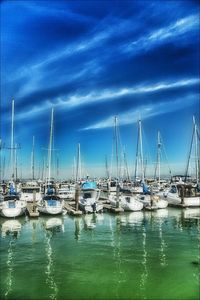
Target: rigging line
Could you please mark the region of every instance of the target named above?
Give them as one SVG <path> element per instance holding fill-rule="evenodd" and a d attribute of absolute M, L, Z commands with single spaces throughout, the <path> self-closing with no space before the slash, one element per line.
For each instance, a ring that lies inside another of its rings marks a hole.
<path fill-rule="evenodd" d="M 139 129 L 138 127 L 137 133 L 137 137 L 136 152 L 135 167 L 134 178 L 135 183 L 136 181 L 137 174 L 138 164 L 138 158 L 139 144 Z"/>
<path fill-rule="evenodd" d="M 160 134 L 160 138 L 163 150 L 166 160 L 170 175 L 172 175 L 171 166 L 170 168 L 169 161 L 166 150 L 165 145 L 164 145 L 162 136 Z"/>
<path fill-rule="evenodd" d="M 193 128 L 191 142 L 190 146 L 188 159 L 186 167 L 185 176 L 185 181 L 186 181 L 188 173 L 189 166 L 191 154 L 192 152 L 193 141 L 195 132 L 195 126 L 193 126 Z"/>

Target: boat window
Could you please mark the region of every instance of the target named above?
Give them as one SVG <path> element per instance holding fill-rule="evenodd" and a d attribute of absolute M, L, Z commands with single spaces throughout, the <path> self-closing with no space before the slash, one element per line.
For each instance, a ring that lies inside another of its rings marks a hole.
<path fill-rule="evenodd" d="M 15 208 L 15 203 L 16 202 L 12 201 L 8 203 L 8 207 L 11 208 Z"/>
<path fill-rule="evenodd" d="M 177 190 L 176 186 L 172 186 L 170 190 L 171 193 L 176 193 L 177 191 Z"/>
<path fill-rule="evenodd" d="M 84 199 L 91 198 L 91 193 L 84 193 L 83 199 L 84 197 Z"/>
<path fill-rule="evenodd" d="M 48 199 L 50 200 L 47 200 L 49 206 L 53 206 L 53 207 L 57 206 L 57 200 L 52 199 Z"/>
<path fill-rule="evenodd" d="M 39 191 L 39 187 L 38 189 L 24 189 L 23 187 L 22 192 L 25 193 L 33 194 L 35 190 L 36 193 L 39 193 L 40 189 Z"/>

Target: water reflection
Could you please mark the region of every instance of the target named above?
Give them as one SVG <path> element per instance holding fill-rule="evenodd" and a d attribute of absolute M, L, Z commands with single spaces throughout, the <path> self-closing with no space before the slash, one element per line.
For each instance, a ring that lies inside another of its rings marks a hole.
<path fill-rule="evenodd" d="M 64 230 L 63 219 L 58 217 L 52 217 L 50 218 L 45 218 L 43 221 L 44 228 L 46 229 L 45 236 L 45 248 L 47 263 L 45 271 L 46 277 L 46 282 L 47 284 L 50 289 L 50 293 L 49 298 L 55 300 L 57 299 L 58 289 L 57 285 L 54 278 L 54 256 L 53 249 L 51 243 L 51 241 L 54 235 L 55 235 L 59 232 L 64 232 Z"/>
<path fill-rule="evenodd" d="M 122 222 L 121 217 L 121 215 L 114 217 L 109 216 L 109 223 L 111 243 L 110 244 L 113 251 L 113 255 L 112 255 L 114 262 L 115 269 L 114 273 L 115 279 L 115 296 L 120 299 L 120 293 L 122 284 L 126 281 L 125 276 L 125 272 L 123 266 L 122 242 L 121 229 Z M 113 224 L 114 219 L 115 220 L 115 224 Z"/>
<path fill-rule="evenodd" d="M 12 291 L 13 287 L 13 282 L 14 276 L 13 278 L 14 267 L 13 269 L 14 263 L 14 252 L 16 244 L 16 239 L 19 238 L 20 232 L 22 227 L 21 223 L 17 220 L 6 220 L 8 221 L 4 221 L 1 225 L 1 234 L 2 238 L 9 238 L 9 242 L 8 247 L 6 264 L 7 268 L 7 274 L 5 282 L 6 282 L 5 294 L 4 295 L 6 299 L 9 296 Z"/>
<path fill-rule="evenodd" d="M 17 220 L 15 220 L 11 219 L 13 220 L 8 220 L 3 222 L 1 225 L 1 234 L 4 239 L 7 236 L 11 236 L 15 239 L 17 239 L 19 236 L 22 226 L 22 224 Z"/>
<path fill-rule="evenodd" d="M 78 241 L 80 237 L 80 218 L 78 217 L 74 219 L 75 231 L 74 230 L 75 239 Z"/>
<path fill-rule="evenodd" d="M 130 213 L 128 212 L 123 214 L 119 216 L 118 215 L 119 221 L 120 222 L 122 226 L 127 226 L 127 225 L 131 227 L 136 227 L 141 226 L 141 224 L 143 221 L 144 217 L 144 213 L 140 211 L 136 212 L 130 212 Z"/>
<path fill-rule="evenodd" d="M 147 263 L 147 256 L 146 243 L 146 239 L 147 237 L 145 224 L 143 224 L 142 229 L 142 248 L 143 252 L 142 257 L 142 262 L 143 270 L 140 279 L 140 283 L 139 283 L 141 294 L 142 299 L 146 299 L 145 293 L 146 289 L 146 285 L 148 276 Z"/>
<path fill-rule="evenodd" d="M 62 217 L 58 218 L 60 217 L 53 217 L 46 219 L 45 217 L 44 222 L 44 226 L 46 230 L 51 231 L 52 234 L 55 234 L 57 232 L 64 232 L 64 225 Z"/>
<path fill-rule="evenodd" d="M 82 219 L 83 220 L 84 228 L 85 230 L 90 229 L 94 229 L 96 226 L 97 219 L 95 214 L 87 214 L 83 216 Z"/>
<path fill-rule="evenodd" d="M 75 284 L 81 291 L 82 285 L 77 281 L 78 275 L 74 275 L 75 271 L 86 279 L 90 271 L 87 266 L 95 262 L 90 258 L 98 257 L 99 261 L 98 268 L 93 269 L 95 278 L 106 275 L 102 279 L 102 290 L 110 285 L 109 296 L 114 299 L 120 299 L 125 295 L 130 298 L 131 292 L 140 299 L 150 299 L 158 273 L 166 276 L 166 284 L 171 282 L 173 275 L 171 271 L 173 267 L 181 264 L 187 273 L 193 278 L 191 284 L 199 284 L 198 272 L 199 268 L 198 262 L 200 258 L 200 234 L 198 214 L 200 209 L 174 209 L 168 208 L 151 212 L 127 212 L 120 215 L 102 214 L 94 214 L 77 217 L 40 217 L 36 219 L 29 219 L 24 231 L 22 231 L 23 222 L 19 219 L 1 222 L 1 233 L 4 249 L 1 267 L 6 268 L 2 281 L 4 298 L 11 298 L 19 287 L 14 286 L 20 281 L 14 271 L 18 270 L 21 277 L 31 272 L 27 269 L 23 272 L 19 271 L 22 262 L 19 258 L 19 253 L 32 247 L 31 258 L 39 261 L 37 267 L 41 272 L 41 279 L 47 299 L 64 299 L 66 291 L 59 290 L 60 286 L 64 289 L 68 281 L 73 290 Z M 65 259 L 60 260 L 59 254 L 66 255 L 68 249 L 72 249 L 69 262 Z M 63 276 L 64 272 L 63 268 L 64 264 L 71 266 L 67 271 L 67 276 Z M 82 235 L 82 242 L 76 243 L 74 239 L 79 240 Z M 87 253 L 91 253 L 88 257 L 88 261 L 84 260 Z M 26 296 L 30 292 L 24 287 Z M 73 254 L 74 243 L 77 247 Z M 180 278 L 180 271 L 177 267 L 177 272 Z M 64 220 L 66 225 L 66 234 L 64 228 Z M 20 237 L 20 245 L 16 243 Z M 57 253 L 57 249 L 63 253 Z M 101 296 L 100 287 L 98 292 Z M 34 238 L 37 232 L 37 239 Z M 39 251 L 41 246 L 43 251 Z M 45 270 L 45 279 L 43 278 Z"/>

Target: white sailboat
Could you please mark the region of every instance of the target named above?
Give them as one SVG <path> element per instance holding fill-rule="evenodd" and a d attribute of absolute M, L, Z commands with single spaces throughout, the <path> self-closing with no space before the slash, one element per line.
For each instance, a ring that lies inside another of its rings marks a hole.
<path fill-rule="evenodd" d="M 120 193 L 119 190 L 119 165 L 118 148 L 119 136 L 119 132 L 117 126 L 117 117 L 115 116 L 114 123 L 115 135 L 115 139 L 116 159 L 117 176 L 116 185 L 116 194 L 111 194 L 108 196 L 109 200 L 110 203 L 112 207 L 117 207 L 115 208 L 121 207 L 123 210 L 128 211 L 138 211 L 142 210 L 143 206 L 143 204 L 134 197 L 135 196 L 129 195 L 127 196 Z"/>
<path fill-rule="evenodd" d="M 199 149 L 199 133 L 197 129 L 197 125 L 194 116 L 193 119 L 193 126 L 192 137 L 190 147 L 189 155 L 187 163 L 186 171 L 185 176 L 185 181 L 183 181 L 180 177 L 179 183 L 175 184 L 173 184 L 169 190 L 164 192 L 165 193 L 160 193 L 161 197 L 166 200 L 168 201 L 169 205 L 173 206 L 194 207 L 200 207 L 200 193 L 199 174 L 200 170 L 199 165 L 200 160 Z M 193 181 L 189 182 L 186 181 L 188 177 L 188 172 L 191 155 L 193 147 L 194 147 L 195 165 L 195 177 L 196 177 Z"/>
<path fill-rule="evenodd" d="M 9 188 L 9 192 L 3 197 L 3 201 L 1 201 L 0 206 L 0 215 L 4 217 L 11 218 L 17 217 L 22 215 L 25 213 L 26 209 L 26 203 L 24 200 L 20 200 L 20 199 L 16 192 L 14 178 L 14 152 L 13 152 L 15 148 L 14 147 L 14 100 L 12 100 L 12 108 L 11 129 L 11 144 L 10 148 L 11 152 L 11 176 L 12 180 L 11 180 Z"/>
<path fill-rule="evenodd" d="M 64 202 L 57 194 L 56 196 L 56 190 L 54 185 L 52 184 L 51 179 L 51 161 L 52 149 L 53 129 L 53 121 L 54 111 L 52 107 L 51 118 L 50 137 L 48 153 L 48 176 L 46 186 L 47 188 L 46 193 L 42 199 L 38 204 L 38 211 L 42 213 L 47 214 L 55 215 L 60 214 L 63 212 Z"/>
<path fill-rule="evenodd" d="M 151 186 L 151 192 L 145 181 L 144 171 L 143 160 L 143 151 L 142 138 L 141 123 L 141 119 L 139 122 L 139 129 L 138 138 L 139 140 L 137 148 L 136 160 L 137 162 L 137 157 L 140 157 L 141 163 L 141 174 L 142 174 L 141 178 L 142 182 L 141 186 L 142 188 L 142 192 L 138 193 L 138 195 L 136 191 L 135 197 L 144 204 L 145 209 L 150 210 L 163 209 L 167 207 L 168 205 L 168 201 L 167 203 L 166 199 L 162 199 L 159 195 L 154 195 L 153 191 Z M 157 147 L 157 165 L 156 169 L 158 170 L 158 185 L 160 188 L 160 160 L 161 152 L 160 154 L 161 145 L 160 132 L 158 132 Z M 135 174 L 135 178 L 136 178 L 136 174 L 137 166 L 138 163 L 136 162 Z M 139 151 L 139 145 L 140 147 L 140 153 L 138 153 Z"/>

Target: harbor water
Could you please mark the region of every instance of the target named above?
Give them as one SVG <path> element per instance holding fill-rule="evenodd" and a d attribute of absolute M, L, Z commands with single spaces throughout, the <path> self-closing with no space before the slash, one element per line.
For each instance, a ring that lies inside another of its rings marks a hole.
<path fill-rule="evenodd" d="M 108 213 L 72 217 L 68 215 L 51 217 L 41 216 L 37 219 L 31 219 L 24 217 L 14 220 L 0 219 L 1 228 L 0 293 L 0 299 L 79 299 L 183 299 L 199 299 L 200 280 L 199 275 L 200 236 L 199 209 L 182 209 L 169 208 L 150 212 L 135 212 L 116 215 Z"/>

